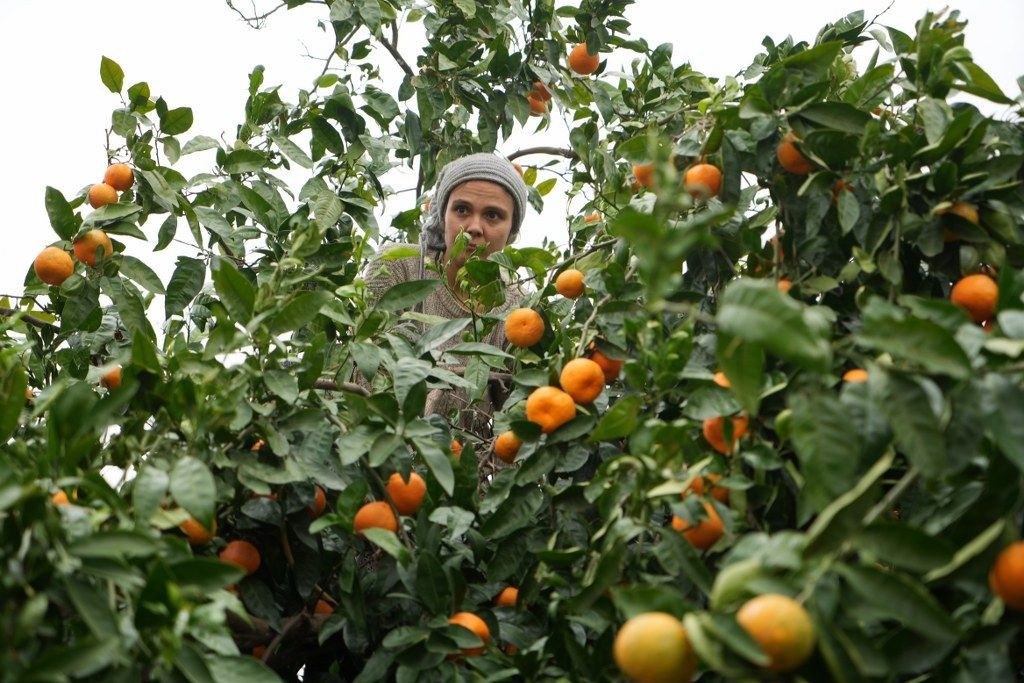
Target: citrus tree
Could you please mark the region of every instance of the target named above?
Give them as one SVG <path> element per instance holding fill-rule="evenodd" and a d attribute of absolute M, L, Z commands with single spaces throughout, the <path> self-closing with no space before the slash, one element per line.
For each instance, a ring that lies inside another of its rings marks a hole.
<path fill-rule="evenodd" d="M 104 57 L 99 77 L 115 97 L 105 181 L 70 193 L 47 187 L 44 206 L 57 240 L 39 230 L 40 255 L 26 273 L 24 298 L 4 303 L 0 417 L 0 679 L 136 681 L 395 680 L 729 680 L 786 676 L 807 680 L 1013 680 L 1020 675 L 1024 564 L 1020 535 L 1024 457 L 1024 171 L 1020 107 L 971 59 L 958 13 L 927 14 L 909 34 L 855 12 L 823 28 L 811 43 L 771 39 L 737 77 L 709 78 L 629 32 L 628 0 L 536 1 L 291 0 L 249 21 L 257 25 L 278 9 L 315 5 L 337 45 L 307 89 L 285 94 L 254 68 L 234 141 L 192 134 L 192 109 L 167 102 Z M 570 199 L 566 238 L 468 260 L 460 277 L 478 314 L 459 320 L 438 320 L 413 310 L 441 282 L 431 276 L 371 297 L 361 274 L 387 241 L 416 242 L 436 172 L 449 160 L 479 150 L 520 159 L 535 207 L 553 190 Z M 456 415 L 423 414 L 427 393 L 436 388 L 504 399 L 484 433 L 461 431 Z M 542 129 L 557 115 L 570 127 L 563 147 L 508 149 L 513 131 Z M 137 253 L 191 238 L 194 247 L 164 283 Z M 497 315 L 502 279 L 523 285 L 524 309 Z M 417 177 L 416 200 L 392 190 L 383 176 L 400 165 Z M 415 59 L 398 40 L 416 22 L 430 39 Z M 402 68 L 401 84 L 386 82 L 378 69 L 385 59 Z M 496 326 L 506 326 L 506 349 L 479 342 Z M 605 57 L 614 48 L 630 60 L 625 71 L 611 73 Z M 186 154 L 208 170 L 189 177 L 174 168 Z M 964 93 L 1007 108 L 986 116 Z"/>

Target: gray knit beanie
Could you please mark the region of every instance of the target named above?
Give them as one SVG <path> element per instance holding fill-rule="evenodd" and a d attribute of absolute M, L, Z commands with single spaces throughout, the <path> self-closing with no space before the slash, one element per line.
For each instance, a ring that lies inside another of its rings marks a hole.
<path fill-rule="evenodd" d="M 442 253 L 446 250 L 444 223 L 444 218 L 451 192 L 462 183 L 472 180 L 481 180 L 493 182 L 504 188 L 512 198 L 514 203 L 513 219 L 510 234 L 510 241 L 518 234 L 525 216 L 528 195 L 527 186 L 511 162 L 505 158 L 489 153 L 477 153 L 458 158 L 448 163 L 439 171 L 428 216 L 422 232 L 422 240 L 427 250 Z"/>

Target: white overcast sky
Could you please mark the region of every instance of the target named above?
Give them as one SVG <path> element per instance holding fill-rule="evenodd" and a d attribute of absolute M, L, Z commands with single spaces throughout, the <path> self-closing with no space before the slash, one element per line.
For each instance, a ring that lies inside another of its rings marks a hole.
<path fill-rule="evenodd" d="M 0 0 L 0 53 L 6 96 L 0 111 L 0 128 L 5 136 L 3 173 L 6 201 L 0 227 L 7 240 L 0 258 L 0 294 L 20 295 L 24 276 L 38 251 L 57 238 L 49 226 L 43 204 L 44 188 L 51 184 L 69 197 L 102 178 L 105 166 L 104 131 L 119 100 L 102 86 L 98 73 L 102 54 L 116 60 L 126 72 L 126 85 L 143 80 L 172 107 L 191 106 L 196 122 L 182 141 L 200 133 L 233 141 L 235 125 L 242 120 L 248 74 L 256 63 L 266 66 L 265 85 L 281 84 L 283 100 L 294 101 L 298 88 L 307 88 L 321 67 L 304 55 L 326 55 L 332 46 L 328 35 L 318 30 L 315 22 L 326 13 L 321 5 L 277 12 L 260 32 L 249 28 L 220 0 L 137 0 L 133 3 Z M 733 75 L 751 62 L 766 34 L 779 42 L 787 36 L 810 41 L 821 26 L 859 8 L 871 17 L 889 5 L 888 0 L 848 0 L 814 3 L 803 0 L 777 0 L 771 3 L 731 0 L 697 4 L 665 0 L 638 0 L 628 11 L 633 36 L 643 36 L 649 44 L 674 43 L 674 63 L 690 62 L 695 68 L 711 76 Z M 1020 93 L 1015 79 L 1024 73 L 1024 0 L 961 0 L 958 6 L 969 23 L 966 47 L 1011 98 Z M 520 244 L 538 244 L 545 235 L 559 243 L 567 241 L 564 185 L 560 180 L 541 215 L 529 213 Z M 159 217 L 145 227 L 150 243 L 126 237 L 127 252 L 150 263 L 166 285 L 177 255 L 193 253 L 178 243 L 161 252 L 152 253 Z M 921 0 L 897 0 L 880 22 L 913 34 L 915 22 L 928 10 L 941 9 L 946 3 Z M 556 124 L 542 136 L 532 136 L 532 123 L 498 150 L 505 153 L 540 142 L 565 145 L 565 127 Z M 400 48 L 413 64 L 422 36 L 417 26 L 400 37 Z M 185 158 L 177 167 L 187 176 L 210 165 L 212 151 Z M 404 193 L 385 210 L 380 224 L 387 225 L 395 212 L 412 207 L 413 193 Z M 401 73 L 381 49 L 382 67 L 397 89 Z M 157 326 L 163 321 L 159 302 L 149 312 Z M 614 71 L 629 55 L 612 57 L 609 66 Z M 182 221 L 177 236 L 191 241 L 191 235 Z M 390 182 L 397 189 L 411 186 L 403 177 Z M 260 8 L 272 7 L 277 2 L 255 0 Z M 520 163 L 541 163 L 542 159 L 527 157 Z M 1002 107 L 987 107 L 986 111 L 1006 113 Z"/>

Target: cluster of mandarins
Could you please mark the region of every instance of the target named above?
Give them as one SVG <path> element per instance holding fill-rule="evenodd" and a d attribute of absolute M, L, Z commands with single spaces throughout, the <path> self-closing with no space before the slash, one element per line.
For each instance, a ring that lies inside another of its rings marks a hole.
<path fill-rule="evenodd" d="M 96 209 L 118 201 L 118 192 L 130 189 L 134 183 L 134 173 L 128 165 L 120 163 L 109 165 L 105 173 L 103 182 L 93 185 L 88 192 L 88 200 L 91 206 Z M 34 270 L 37 277 L 48 285 L 59 286 L 74 273 L 74 262 L 65 249 L 57 246 L 47 246 L 34 260 Z M 102 250 L 101 258 L 106 259 L 113 253 L 113 246 L 107 234 L 102 229 L 91 229 L 73 241 L 73 252 L 76 260 L 89 266 L 96 266 L 98 256 Z"/>
<path fill-rule="evenodd" d="M 568 66 L 575 73 L 581 75 L 590 75 L 598 69 L 600 62 L 600 57 L 589 53 L 585 44 L 578 44 L 571 51 L 568 57 Z M 548 103 L 553 98 L 546 86 L 540 81 L 535 81 L 527 96 L 531 116 L 542 116 L 548 113 Z"/>
<path fill-rule="evenodd" d="M 621 671 L 632 681 L 690 681 L 696 670 L 697 659 L 683 623 L 673 615 L 663 612 L 648 612 L 636 616 L 625 622 L 616 635 L 613 647 L 613 656 Z M 807 611 L 796 599 L 777 593 L 766 593 L 753 598 L 744 603 L 735 614 L 736 622 L 760 647 L 767 657 L 763 668 L 778 673 L 795 669 L 808 659 L 813 652 L 816 640 L 815 628 Z"/>

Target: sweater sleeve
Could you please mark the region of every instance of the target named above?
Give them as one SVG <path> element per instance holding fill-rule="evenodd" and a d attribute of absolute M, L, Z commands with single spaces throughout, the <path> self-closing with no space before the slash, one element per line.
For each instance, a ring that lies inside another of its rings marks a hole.
<path fill-rule="evenodd" d="M 397 245 L 384 250 L 367 267 L 364 279 L 369 290 L 372 302 L 377 301 L 387 290 L 396 285 L 414 278 L 409 265 L 417 262 L 417 258 L 402 258 L 391 260 L 383 258 L 388 253 L 398 249 L 403 249 L 413 245 Z"/>

